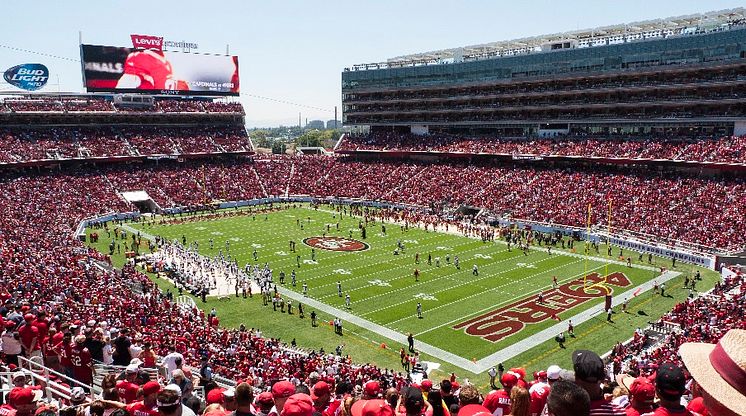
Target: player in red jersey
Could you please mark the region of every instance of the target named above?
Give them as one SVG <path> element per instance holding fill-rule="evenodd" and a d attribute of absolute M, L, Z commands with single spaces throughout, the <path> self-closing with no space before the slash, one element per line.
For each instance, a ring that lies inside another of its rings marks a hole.
<path fill-rule="evenodd" d="M 90 352 L 84 345 L 86 339 L 85 335 L 79 335 L 74 338 L 74 343 L 70 351 L 70 361 L 72 365 L 74 378 L 80 382 L 89 385 L 93 383 L 93 364 Z"/>
<path fill-rule="evenodd" d="M 138 50 L 129 54 L 124 64 L 124 73 L 117 83 L 116 88 L 127 89 L 160 90 L 166 90 L 189 89 L 184 83 L 180 83 L 173 78 L 173 69 L 171 64 L 164 55 L 162 51 L 152 50 Z"/>

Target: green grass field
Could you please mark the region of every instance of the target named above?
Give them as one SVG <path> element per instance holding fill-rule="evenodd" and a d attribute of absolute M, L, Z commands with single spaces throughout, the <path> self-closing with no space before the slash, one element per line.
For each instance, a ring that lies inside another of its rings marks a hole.
<path fill-rule="evenodd" d="M 527 255 L 515 249 L 508 253 L 506 245 L 414 228 L 402 231 L 398 225 L 388 224 L 386 236 L 381 233 L 381 224 L 368 224 L 367 238 L 363 241 L 358 225 L 360 218 L 338 215 L 327 207 L 317 210 L 305 206 L 270 213 L 168 225 L 130 224 L 148 234 L 181 240 L 184 235 L 188 242 L 199 241 L 200 253 L 213 257 L 230 240 L 230 252 L 241 265 L 254 262 L 252 252 L 257 249 L 259 263 L 268 262 L 275 272 L 275 283 L 280 270 L 288 274 L 284 287 L 300 293 L 303 282 L 308 284 L 310 297 L 337 308 L 345 309 L 344 297 L 338 297 L 336 281 L 341 281 L 343 292 L 351 295 L 351 313 L 401 333 L 413 332 L 416 339 L 468 359 L 480 359 L 519 340 L 555 324 L 551 319 L 527 325 L 517 333 L 494 343 L 453 328 L 457 324 L 524 298 L 535 298 L 539 291 L 550 289 L 552 276 L 556 276 L 561 284 L 583 277 L 587 273 L 624 273 L 631 283 L 627 288 L 614 288 L 620 293 L 657 276 L 659 272 L 597 260 L 607 254 L 604 247 L 595 259 L 560 254 L 563 250 L 555 248 L 550 256 L 544 248 L 535 248 Z M 340 338 L 328 327 L 311 328 L 307 320 L 272 312 L 272 307 L 263 307 L 260 296 L 247 300 L 233 298 L 227 301 L 208 300 L 207 304 L 197 303 L 207 310 L 215 306 L 224 325 L 237 326 L 241 323 L 262 329 L 265 334 L 288 341 L 294 337 L 301 346 L 331 350 L 342 341 L 346 350 L 357 362 L 372 362 L 387 368 L 398 368 L 398 345 L 367 329 L 346 324 L 346 335 Z M 681 287 L 682 275 L 670 282 L 670 297 L 664 298 L 644 294 L 630 301 L 630 314 L 619 314 L 611 325 L 602 318 L 594 319 L 576 327 L 577 337 L 569 340 L 566 352 L 550 340 L 519 355 L 508 366 L 527 365 L 530 369 L 543 368 L 554 363 L 567 366 L 572 349 L 585 347 L 604 353 L 616 342 L 629 338 L 635 328 L 655 319 L 684 297 L 686 292 Z M 353 252 L 340 252 L 317 249 L 312 262 L 311 247 L 302 244 L 304 238 L 324 235 L 351 238 L 369 243 L 369 250 Z M 603 300 L 597 297 L 558 315 L 565 320 Z M 702 269 L 705 281 L 698 287 L 702 290 L 712 286 L 717 275 Z M 466 373 L 434 357 L 425 358 L 442 363 L 441 372 Z M 399 239 L 406 245 L 406 251 L 397 256 L 392 255 Z M 475 382 L 487 384 L 484 375 L 465 374 Z M 298 276 L 296 288 L 291 287 L 289 275 L 294 268 Z M 691 274 L 697 268 L 680 264 L 678 271 Z M 104 235 L 96 247 L 106 253 L 108 244 Z M 417 319 L 416 302 L 423 304 L 424 319 Z M 290 253 L 289 240 L 297 241 L 296 253 Z M 461 270 L 456 269 L 452 258 L 460 256 Z M 414 281 L 413 270 L 420 269 L 419 283 Z M 478 264 L 479 276 L 472 275 L 472 264 Z M 389 343 L 389 349 L 380 349 L 380 343 Z M 122 262 L 121 256 L 114 255 L 115 264 Z M 420 264 L 414 264 L 417 251 L 420 255 Z M 209 248 L 209 239 L 214 239 L 214 250 Z M 432 255 L 432 265 L 427 264 L 428 253 Z M 446 254 L 451 255 L 451 264 L 446 264 Z M 320 320 L 332 319 L 322 313 Z M 576 249 L 582 249 L 582 243 L 576 243 Z M 158 281 L 165 288 L 169 282 Z M 434 260 L 440 257 L 440 268 Z"/>

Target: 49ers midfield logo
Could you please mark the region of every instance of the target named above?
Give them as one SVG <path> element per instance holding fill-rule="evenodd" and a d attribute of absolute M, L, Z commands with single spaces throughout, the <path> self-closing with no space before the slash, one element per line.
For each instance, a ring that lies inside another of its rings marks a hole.
<path fill-rule="evenodd" d="M 357 240 L 339 237 L 310 237 L 303 240 L 303 243 L 309 246 L 320 249 L 331 251 L 343 251 L 350 252 L 367 250 L 370 246 L 366 243 Z"/>
<path fill-rule="evenodd" d="M 557 288 L 542 292 L 543 302 L 539 302 L 537 296 L 523 299 L 453 326 L 457 330 L 463 330 L 466 334 L 479 337 L 492 342 L 496 342 L 521 331 L 528 324 L 536 324 L 551 319 L 560 313 L 597 298 L 604 297 L 607 293 L 602 287 L 594 286 L 584 290 L 584 278 L 578 278 L 562 285 Z M 619 287 L 628 287 L 631 283 L 627 276 L 619 271 L 606 276 L 606 285 L 611 285 Z M 593 284 L 601 282 L 602 278 L 597 272 L 587 275 L 586 281 Z"/>

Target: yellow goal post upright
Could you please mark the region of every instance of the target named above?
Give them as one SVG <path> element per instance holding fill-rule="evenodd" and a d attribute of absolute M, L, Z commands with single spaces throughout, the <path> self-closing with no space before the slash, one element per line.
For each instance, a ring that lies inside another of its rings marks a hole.
<path fill-rule="evenodd" d="M 604 290 L 607 297 L 607 307 L 610 307 L 610 302 L 609 298 L 612 292 L 607 284 L 608 268 L 608 262 L 606 262 L 605 267 L 604 274 L 599 282 L 588 282 L 588 263 L 590 254 L 591 236 L 591 229 L 593 209 L 591 203 L 588 204 L 586 230 L 585 251 L 584 274 L 583 286 L 586 293 L 596 287 Z M 610 197 L 608 200 L 608 225 L 607 229 L 610 235 L 611 228 L 612 210 L 612 201 Z"/>

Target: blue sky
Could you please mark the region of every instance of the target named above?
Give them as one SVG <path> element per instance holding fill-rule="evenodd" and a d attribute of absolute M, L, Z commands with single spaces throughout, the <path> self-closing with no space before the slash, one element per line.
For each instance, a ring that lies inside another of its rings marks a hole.
<path fill-rule="evenodd" d="M 724 0 L 629 0 L 619 1 L 591 0 L 564 1 L 554 0 L 520 1 L 456 0 L 325 0 L 205 1 L 137 0 L 59 1 L 29 2 L 11 2 L 4 4 L 0 40 L 0 70 L 25 62 L 41 62 L 50 68 L 50 84 L 46 90 L 57 91 L 57 77 L 61 91 L 83 92 L 80 64 L 73 61 L 79 57 L 78 32 L 82 31 L 84 43 L 131 46 L 130 33 L 159 35 L 168 39 L 197 42 L 201 52 L 224 53 L 228 43 L 232 54 L 239 54 L 242 97 L 249 127 L 297 123 L 299 111 L 309 119 L 332 119 L 334 105 L 340 106 L 340 75 L 343 68 L 355 64 L 381 61 L 399 55 L 600 26 L 744 6 L 743 2 Z M 7 47 L 25 49 L 72 59 L 66 60 L 13 50 Z M 256 98 L 267 97 L 301 104 L 305 107 Z M 0 84 L 0 91 L 11 89 L 7 84 Z"/>

